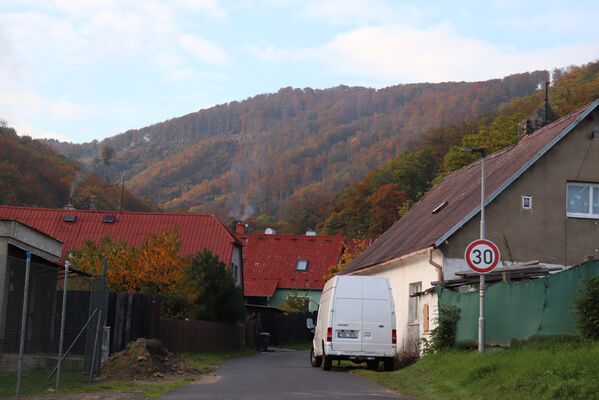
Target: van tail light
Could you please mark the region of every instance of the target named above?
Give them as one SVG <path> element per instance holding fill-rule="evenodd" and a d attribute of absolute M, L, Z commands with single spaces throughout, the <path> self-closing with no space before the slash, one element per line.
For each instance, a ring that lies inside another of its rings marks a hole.
<path fill-rule="evenodd" d="M 392 332 L 392 344 L 396 344 L 397 342 L 397 338 L 396 329 L 393 329 Z"/>
<path fill-rule="evenodd" d="M 332 342 L 332 329 L 330 326 L 327 330 L 327 342 Z"/>

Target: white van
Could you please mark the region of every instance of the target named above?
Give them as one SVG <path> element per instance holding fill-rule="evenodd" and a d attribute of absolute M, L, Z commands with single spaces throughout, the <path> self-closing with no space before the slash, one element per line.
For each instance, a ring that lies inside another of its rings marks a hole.
<path fill-rule="evenodd" d="M 349 359 L 358 363 L 366 361 L 369 368 L 374 369 L 378 368 L 379 362 L 383 360 L 385 370 L 389 371 L 393 369 L 396 352 L 396 326 L 395 309 L 390 284 L 387 278 L 364 276 L 343 276 L 333 277 L 325 284 L 320 301 L 311 354 L 311 365 L 318 368 L 322 363 L 323 369 L 330 370 L 333 360 Z"/>

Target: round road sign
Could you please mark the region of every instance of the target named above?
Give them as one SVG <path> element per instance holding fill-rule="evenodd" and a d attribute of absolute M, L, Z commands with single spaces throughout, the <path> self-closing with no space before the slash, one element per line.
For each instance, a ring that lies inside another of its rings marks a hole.
<path fill-rule="evenodd" d="M 484 239 L 478 239 L 468 245 L 465 252 L 465 259 L 470 268 L 476 272 L 483 274 L 490 272 L 496 267 L 500 258 L 498 247 L 491 241 Z"/>

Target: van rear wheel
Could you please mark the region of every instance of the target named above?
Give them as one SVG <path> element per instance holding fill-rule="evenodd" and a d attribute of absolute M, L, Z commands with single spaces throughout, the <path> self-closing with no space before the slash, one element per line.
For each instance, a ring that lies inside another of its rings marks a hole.
<path fill-rule="evenodd" d="M 322 356 L 317 356 L 314 351 L 314 349 L 312 346 L 310 357 L 310 359 L 312 367 L 320 367 L 322 363 Z"/>
<path fill-rule="evenodd" d="M 332 359 L 330 356 L 324 355 L 323 356 L 323 365 L 322 363 L 323 370 L 327 370 L 325 371 L 331 370 L 332 366 Z"/>
<path fill-rule="evenodd" d="M 371 370 L 375 370 L 378 369 L 379 361 L 375 360 L 368 360 L 367 363 L 367 368 Z"/>
<path fill-rule="evenodd" d="M 332 366 L 332 358 L 326 354 L 324 347 L 324 343 L 323 342 L 323 346 L 322 351 L 323 349 L 322 356 L 322 364 L 323 370 L 331 370 Z"/>
<path fill-rule="evenodd" d="M 387 357 L 384 361 L 384 370 L 387 371 L 394 371 L 395 363 L 395 359 L 392 357 L 388 358 Z"/>

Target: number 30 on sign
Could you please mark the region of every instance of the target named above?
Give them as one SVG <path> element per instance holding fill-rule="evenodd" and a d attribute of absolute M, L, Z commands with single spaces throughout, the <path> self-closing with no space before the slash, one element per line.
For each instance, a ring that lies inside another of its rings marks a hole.
<path fill-rule="evenodd" d="M 474 241 L 467 246 L 465 253 L 465 259 L 470 268 L 476 272 L 483 274 L 490 272 L 496 267 L 500 258 L 498 247 L 491 241 L 484 239 L 480 239 Z"/>

